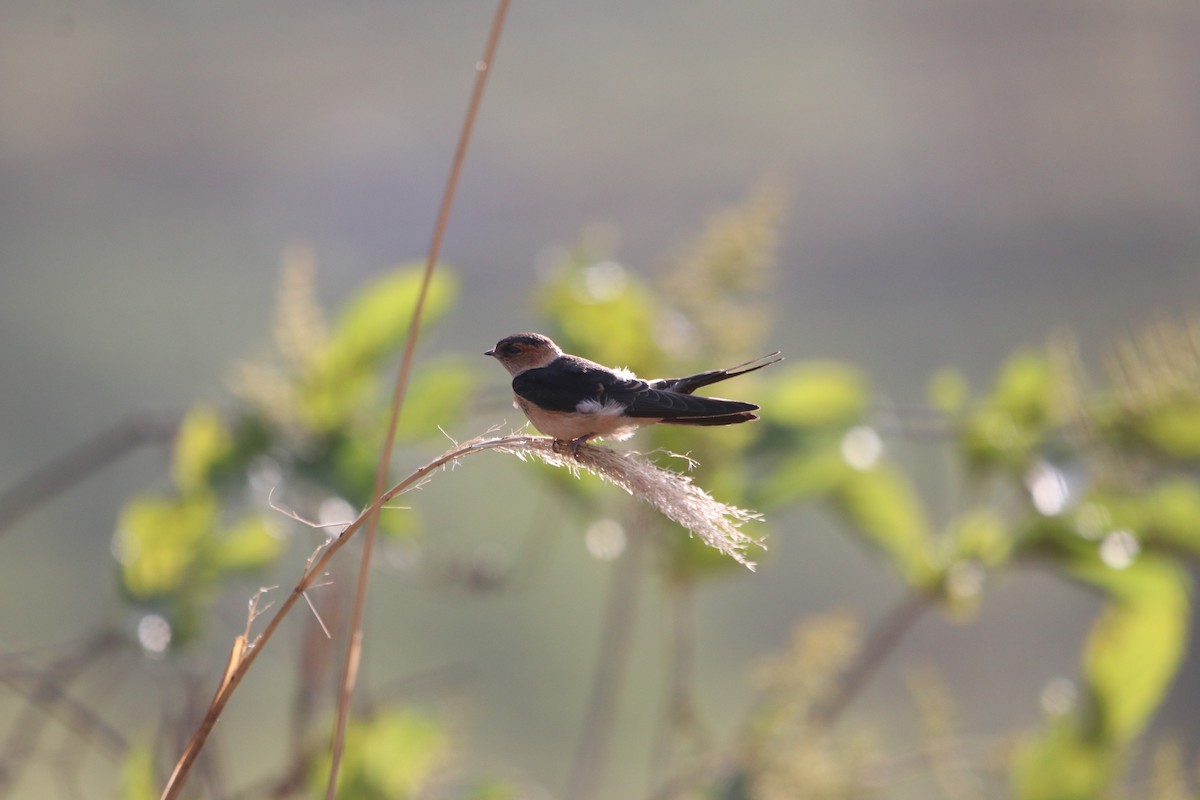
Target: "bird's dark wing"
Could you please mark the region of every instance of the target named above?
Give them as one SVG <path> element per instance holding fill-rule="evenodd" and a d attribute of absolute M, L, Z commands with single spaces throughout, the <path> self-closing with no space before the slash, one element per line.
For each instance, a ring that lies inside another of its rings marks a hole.
<path fill-rule="evenodd" d="M 748 403 L 696 396 L 655 388 L 643 380 L 624 378 L 608 369 L 579 358 L 563 356 L 546 366 L 525 371 L 513 379 L 513 390 L 519 396 L 546 410 L 570 412 L 577 411 L 580 402 L 591 401 L 600 405 L 619 404 L 625 416 L 640 418 L 692 418 L 717 417 L 757 410 L 757 406 Z"/>
<path fill-rule="evenodd" d="M 563 356 L 544 367 L 528 370 L 516 376 L 512 383 L 514 393 L 546 410 L 573 412 L 581 402 L 589 400 L 602 404 L 616 402 L 626 406 L 639 394 L 649 389 L 648 383 L 639 379 L 625 379 L 610 370 L 582 359 Z"/>

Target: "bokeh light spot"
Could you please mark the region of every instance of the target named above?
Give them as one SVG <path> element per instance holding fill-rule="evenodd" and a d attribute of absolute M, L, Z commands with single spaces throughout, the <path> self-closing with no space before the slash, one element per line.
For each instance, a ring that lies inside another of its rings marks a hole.
<path fill-rule="evenodd" d="M 137 627 L 137 637 L 139 644 L 147 655 L 155 657 L 163 655 L 169 647 L 172 637 L 172 629 L 169 621 L 159 614 L 147 614 L 139 620 Z"/>
<path fill-rule="evenodd" d="M 626 546 L 627 538 L 624 527 L 618 521 L 606 518 L 597 521 L 588 528 L 585 534 L 585 545 L 590 555 L 598 560 L 609 561 L 616 559 L 622 554 Z"/>
<path fill-rule="evenodd" d="M 317 520 L 326 536 L 332 539 L 340 534 L 344 528 L 358 516 L 353 506 L 341 496 L 332 496 L 324 499 L 318 507 L 318 516 Z"/>
<path fill-rule="evenodd" d="M 840 451 L 843 458 L 848 465 L 858 470 L 865 471 L 875 466 L 882 455 L 884 447 L 881 439 L 877 432 L 870 426 L 857 426 L 847 431 L 841 440 Z"/>
<path fill-rule="evenodd" d="M 982 590 L 986 573 L 980 565 L 971 561 L 961 561 L 952 565 L 947 572 L 946 581 L 947 590 L 952 597 L 964 600 L 970 599 L 978 596 Z"/>
<path fill-rule="evenodd" d="M 1053 465 L 1045 461 L 1039 461 L 1030 468 L 1025 477 L 1025 481 L 1032 503 L 1039 513 L 1045 516 L 1056 516 L 1066 509 L 1071 498 L 1070 488 L 1063 472 Z"/>
<path fill-rule="evenodd" d="M 1075 707 L 1078 697 L 1078 691 L 1074 681 L 1064 677 L 1057 677 L 1047 682 L 1039 696 L 1039 705 L 1045 713 L 1051 716 L 1062 716 L 1068 713 Z"/>
<path fill-rule="evenodd" d="M 1128 530 L 1120 529 L 1111 532 L 1105 536 L 1100 545 L 1099 555 L 1104 564 L 1113 569 L 1125 569 L 1133 563 L 1140 551 L 1140 546 L 1134 534 Z"/>
<path fill-rule="evenodd" d="M 1094 503 L 1088 503 L 1080 508 L 1075 518 L 1076 528 L 1080 536 L 1089 540 L 1099 540 L 1102 535 L 1109 527 L 1111 523 L 1111 518 L 1106 508 Z"/>
<path fill-rule="evenodd" d="M 589 298 L 596 302 L 604 302 L 613 300 L 619 297 L 626 287 L 627 277 L 624 267 L 614 261 L 601 261 L 587 268 L 584 277 L 584 287 Z"/>

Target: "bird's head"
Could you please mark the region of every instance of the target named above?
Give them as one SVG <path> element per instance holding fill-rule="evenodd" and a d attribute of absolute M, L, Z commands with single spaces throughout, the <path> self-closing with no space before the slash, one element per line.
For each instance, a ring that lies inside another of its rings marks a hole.
<path fill-rule="evenodd" d="M 561 349 L 548 337 L 535 333 L 522 333 L 506 337 L 498 342 L 494 348 L 483 354 L 496 358 L 514 377 L 530 369 L 543 367 L 562 355 Z"/>

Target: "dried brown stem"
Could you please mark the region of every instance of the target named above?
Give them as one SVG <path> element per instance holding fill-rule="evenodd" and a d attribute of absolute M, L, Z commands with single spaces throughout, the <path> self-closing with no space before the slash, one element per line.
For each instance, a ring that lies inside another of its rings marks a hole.
<path fill-rule="evenodd" d="M 587 444 L 580 446 L 577 457 L 562 453 L 551 438 L 537 436 L 507 436 L 473 439 L 455 447 L 417 470 L 383 494 L 349 525 L 306 568 L 300 579 L 250 647 L 240 654 L 234 667 L 229 671 L 206 713 L 184 750 L 161 796 L 162 800 L 179 797 L 184 781 L 230 698 L 291 609 L 301 600 L 305 591 L 324 574 L 331 560 L 365 523 L 367 518 L 397 496 L 419 485 L 434 472 L 464 457 L 488 450 L 495 450 L 525 457 L 532 455 L 554 466 L 587 470 L 645 500 L 658 510 L 683 524 L 704 528 L 697 531 L 710 545 L 745 563 L 741 552 L 753 539 L 737 531 L 736 525 L 758 515 L 719 503 L 700 490 L 685 477 L 660 469 L 636 453 L 622 452 Z"/>
<path fill-rule="evenodd" d="M 382 495 L 332 541 L 317 558 L 311 562 L 289 595 L 280 605 L 252 646 L 243 653 L 232 670 L 224 676 L 222 685 L 210 704 L 207 712 L 186 746 L 161 796 L 162 800 L 179 797 L 184 781 L 230 698 L 290 610 L 302 599 L 304 593 L 326 570 L 331 560 L 365 523 L 368 516 L 395 497 L 414 486 L 439 468 L 469 454 L 513 444 L 510 440 L 529 437 L 508 437 L 508 439 L 473 440 L 451 450 L 417 470 Z"/>
<path fill-rule="evenodd" d="M 419 294 L 412 315 L 392 399 L 390 415 L 377 469 L 374 495 L 378 497 L 386 483 L 397 427 L 407 390 L 425 304 L 440 252 L 471 135 L 509 5 L 509 0 L 499 0 L 481 61 L 477 63 L 476 79 L 439 210 L 426 262 Z M 356 682 L 364 633 L 362 627 L 371 563 L 378 526 L 378 514 L 374 511 L 368 514 L 365 537 L 351 618 L 351 632 L 345 655 L 332 748 L 331 767 L 326 792 L 327 800 L 334 800 L 353 692 Z"/>

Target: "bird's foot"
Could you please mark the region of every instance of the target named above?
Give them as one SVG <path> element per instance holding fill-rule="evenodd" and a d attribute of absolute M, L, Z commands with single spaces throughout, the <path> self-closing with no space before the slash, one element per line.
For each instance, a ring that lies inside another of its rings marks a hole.
<path fill-rule="evenodd" d="M 591 435 L 586 435 L 568 441 L 566 442 L 573 458 L 577 461 L 579 461 L 579 448 L 591 438 Z"/>
<path fill-rule="evenodd" d="M 588 435 L 569 440 L 561 439 L 553 439 L 552 444 L 552 451 L 559 454 L 569 452 L 573 458 L 577 461 L 579 460 L 579 448 L 590 439 L 593 435 Z"/>

